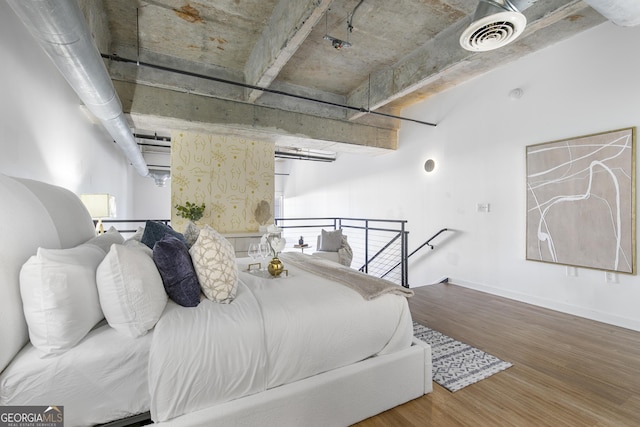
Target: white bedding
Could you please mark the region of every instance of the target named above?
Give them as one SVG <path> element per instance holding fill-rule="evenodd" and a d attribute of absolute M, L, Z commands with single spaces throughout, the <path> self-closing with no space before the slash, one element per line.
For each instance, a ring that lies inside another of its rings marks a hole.
<path fill-rule="evenodd" d="M 63 405 L 65 412 L 65 427 L 85 426 L 123 418 L 148 411 L 149 401 L 147 381 L 147 366 L 151 337 L 151 333 L 136 339 L 127 337 L 113 329 L 103 322 L 102 326 L 95 328 L 76 346 L 60 356 L 40 358 L 38 352 L 31 344 L 27 344 L 0 375 L 0 405 Z M 51 396 L 55 396 L 55 401 L 51 401 Z"/>
<path fill-rule="evenodd" d="M 411 317 L 405 297 L 386 295 L 366 302 L 356 291 L 288 265 L 289 277 L 267 279 L 243 271 L 250 261 L 238 260 L 241 272 L 238 292 L 232 304 L 216 304 L 204 299 L 197 308 L 185 308 L 169 303 L 153 335 L 149 363 L 149 383 L 151 414 L 153 421 L 164 421 L 183 414 L 289 383 L 362 360 L 375 355 L 390 353 L 410 346 L 412 338 Z"/>

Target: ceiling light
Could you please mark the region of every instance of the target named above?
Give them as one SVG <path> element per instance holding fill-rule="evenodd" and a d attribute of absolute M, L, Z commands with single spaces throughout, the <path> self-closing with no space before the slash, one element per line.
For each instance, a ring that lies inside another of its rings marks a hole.
<path fill-rule="evenodd" d="M 349 34 L 353 28 L 351 25 L 351 15 L 347 21 L 347 40 L 342 40 L 328 35 L 327 28 L 328 10 L 325 14 L 325 34 L 323 39 L 330 41 L 332 45 L 336 50 L 340 50 L 344 47 L 350 47 L 352 46 L 348 39 L 349 39 Z"/>
<path fill-rule="evenodd" d="M 463 32 L 460 37 L 460 45 L 465 49 L 471 51 L 488 51 L 502 47 L 512 42 L 523 33 L 526 23 L 526 17 L 512 4 L 511 0 L 480 0 L 474 15 L 472 22 Z"/>
<path fill-rule="evenodd" d="M 331 41 L 332 45 L 336 50 L 340 50 L 344 47 L 351 47 L 351 43 L 347 41 L 345 41 L 332 37 L 328 35 L 326 35 L 323 37 L 326 41 L 327 40 Z"/>

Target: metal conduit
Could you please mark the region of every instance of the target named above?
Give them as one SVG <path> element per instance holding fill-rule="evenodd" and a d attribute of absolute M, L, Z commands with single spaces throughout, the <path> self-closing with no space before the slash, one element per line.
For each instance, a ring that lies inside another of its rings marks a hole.
<path fill-rule="evenodd" d="M 140 175 L 147 176 L 149 172 L 145 161 L 138 147 L 123 113 L 122 106 L 100 54 L 94 45 L 86 20 L 75 0 L 6 0 L 89 110 L 97 117 Z"/>

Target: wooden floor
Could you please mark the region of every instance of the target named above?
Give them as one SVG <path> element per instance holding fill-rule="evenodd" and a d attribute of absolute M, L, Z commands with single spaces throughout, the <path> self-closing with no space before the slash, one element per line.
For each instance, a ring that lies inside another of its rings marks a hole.
<path fill-rule="evenodd" d="M 640 426 L 640 333 L 517 302 L 450 284 L 439 284 L 414 289 L 416 295 L 409 300 L 414 320 L 425 325 L 512 363 L 512 367 L 491 377 L 453 393 L 434 383 L 434 392 L 357 424 L 362 427 L 381 426 L 586 426 Z"/>

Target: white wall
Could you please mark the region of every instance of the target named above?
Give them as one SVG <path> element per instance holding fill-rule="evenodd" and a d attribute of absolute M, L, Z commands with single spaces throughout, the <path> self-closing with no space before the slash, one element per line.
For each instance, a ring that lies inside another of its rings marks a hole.
<path fill-rule="evenodd" d="M 0 172 L 9 175 L 39 180 L 65 187 L 76 193 L 106 192 L 116 196 L 119 218 L 169 217 L 170 207 L 170 190 L 157 188 L 151 179 L 139 176 L 101 125 L 93 122 L 82 110 L 80 100 L 5 1 L 0 1 L 0 55 L 2 62 L 0 75 Z"/>
<path fill-rule="evenodd" d="M 607 23 L 466 83 L 404 110 L 402 116 L 438 123 L 436 128 L 405 122 L 401 125 L 399 151 L 375 158 L 343 155 L 333 165 L 296 162 L 287 181 L 285 216 L 323 215 L 407 219 L 410 232 L 409 249 L 413 249 L 438 230 L 445 227 L 455 230 L 436 242 L 437 250 L 423 252 L 410 262 L 409 284 L 416 286 L 432 283 L 446 277 L 459 284 L 543 306 L 633 329 L 640 330 L 640 281 L 637 276 L 616 275 L 617 283 L 605 283 L 605 272 L 579 268 L 576 277 L 568 276 L 565 266 L 525 261 L 525 149 L 526 145 L 640 125 L 640 57 L 637 52 L 640 28 L 623 28 Z M 436 160 L 436 170 L 430 174 L 423 172 L 423 164 L 429 157 Z M 476 213 L 476 203 L 490 203 L 490 213 Z M 523 88 L 523 98 L 515 100 L 508 96 L 511 89 Z"/>

